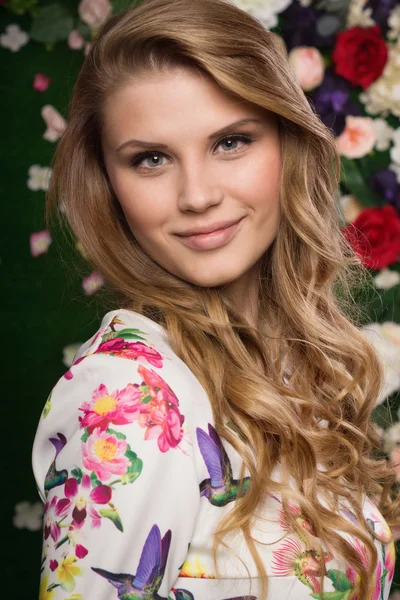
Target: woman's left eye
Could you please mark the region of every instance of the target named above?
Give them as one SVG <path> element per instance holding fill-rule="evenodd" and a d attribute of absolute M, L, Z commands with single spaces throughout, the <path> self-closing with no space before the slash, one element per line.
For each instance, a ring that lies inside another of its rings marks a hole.
<path fill-rule="evenodd" d="M 156 157 L 160 157 L 165 156 L 163 153 L 156 151 L 147 151 L 138 154 L 133 157 L 130 162 L 131 166 L 138 168 L 143 161 Z M 216 145 L 216 147 L 228 142 L 241 142 L 246 145 L 250 145 L 254 140 L 252 137 L 246 134 L 236 134 L 232 135 L 226 136 L 219 141 Z M 160 166 L 159 162 L 156 164 L 153 163 L 153 167 L 144 167 L 144 169 L 151 170 L 157 170 L 154 168 Z M 232 154 L 238 151 L 239 149 L 230 147 L 229 151 L 224 153 Z"/>

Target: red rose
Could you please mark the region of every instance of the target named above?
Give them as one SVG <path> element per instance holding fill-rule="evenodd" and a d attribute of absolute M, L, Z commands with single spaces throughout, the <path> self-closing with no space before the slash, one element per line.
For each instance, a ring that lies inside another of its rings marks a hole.
<path fill-rule="evenodd" d="M 374 207 L 365 209 L 361 212 L 354 222 L 346 227 L 342 230 L 346 238 L 351 244 L 366 266 L 372 269 L 378 270 L 396 262 L 400 253 L 400 219 L 394 207 L 388 204 L 381 208 Z"/>
<path fill-rule="evenodd" d="M 388 58 L 388 50 L 384 39 L 383 39 L 379 25 L 367 28 L 356 26 L 337 34 L 336 43 L 332 55 L 336 72 L 354 85 L 360 85 L 364 90 L 381 76 Z"/>

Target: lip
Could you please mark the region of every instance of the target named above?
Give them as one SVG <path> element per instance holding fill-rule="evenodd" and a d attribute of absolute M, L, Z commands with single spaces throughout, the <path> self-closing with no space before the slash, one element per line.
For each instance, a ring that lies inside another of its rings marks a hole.
<path fill-rule="evenodd" d="M 221 229 L 230 227 L 237 222 L 230 220 L 232 221 L 220 221 L 208 226 L 190 229 L 185 232 L 176 234 L 177 235 L 186 237 L 200 234 L 211 233 L 217 231 Z"/>
<path fill-rule="evenodd" d="M 229 227 L 221 228 L 212 232 L 197 234 L 187 236 L 177 235 L 185 245 L 195 249 L 214 249 L 224 245 L 230 241 L 235 235 L 239 229 L 244 217 Z"/>

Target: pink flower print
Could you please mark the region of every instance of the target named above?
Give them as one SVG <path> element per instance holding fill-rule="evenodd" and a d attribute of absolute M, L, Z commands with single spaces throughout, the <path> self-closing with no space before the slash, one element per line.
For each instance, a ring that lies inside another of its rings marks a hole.
<path fill-rule="evenodd" d="M 136 360 L 144 360 L 153 366 L 160 368 L 162 367 L 162 356 L 157 350 L 139 341 L 134 342 L 130 342 L 122 338 L 117 337 L 101 343 L 97 348 L 96 353 L 106 353 L 115 355 L 121 357 Z"/>
<path fill-rule="evenodd" d="M 79 418 L 82 428 L 86 427 L 90 435 L 96 427 L 105 432 L 110 423 L 118 425 L 130 423 L 137 419 L 140 413 L 148 412 L 148 406 L 140 401 L 142 394 L 138 387 L 133 384 L 129 384 L 120 391 L 116 390 L 110 394 L 107 388 L 104 384 L 100 384 L 98 388 L 93 392 L 92 400 L 89 402 L 84 402 L 82 406 L 79 410 L 84 412 L 84 416 Z"/>
<path fill-rule="evenodd" d="M 313 526 L 307 518 L 303 515 L 301 507 L 290 500 L 289 505 L 289 510 L 292 515 L 295 516 L 297 522 L 301 528 L 305 530 L 312 535 L 315 536 L 315 532 Z M 288 521 L 284 512 L 283 508 L 278 510 L 278 514 L 281 527 L 286 531 L 291 532 L 294 530 Z M 306 540 L 305 536 L 303 539 Z"/>
<path fill-rule="evenodd" d="M 171 404 L 172 404 L 178 407 L 179 403 L 178 399 L 173 391 L 165 381 L 164 379 L 160 377 L 157 373 L 150 369 L 146 369 L 143 365 L 138 365 L 138 371 L 141 376 L 147 385 L 152 389 L 148 392 L 153 396 L 157 394 L 162 395 L 162 398 Z"/>
<path fill-rule="evenodd" d="M 183 432 L 182 425 L 185 418 L 180 413 L 178 408 L 174 406 L 170 406 L 166 400 L 160 400 L 156 397 L 147 405 L 149 412 L 143 415 L 143 420 L 138 420 L 142 427 L 146 427 L 146 431 L 144 437 L 145 440 L 157 438 L 159 448 L 161 452 L 165 452 L 172 448 L 177 446 L 183 437 Z"/>
<path fill-rule="evenodd" d="M 158 374 L 151 370 L 147 369 L 140 364 L 137 370 L 149 388 L 147 392 L 152 398 L 148 404 L 148 412 L 140 415 L 138 421 L 141 426 L 146 428 L 145 439 L 152 439 L 157 438 L 160 451 L 165 452 L 172 448 L 177 446 L 182 439 L 183 435 L 183 431 L 182 426 L 184 421 L 184 417 L 180 412 L 178 406 L 179 402 L 173 391 L 163 379 Z"/>
<path fill-rule="evenodd" d="M 79 358 L 71 365 L 71 368 L 62 376 L 66 379 L 69 380 L 73 378 L 74 376 L 72 371 L 72 367 L 80 363 L 85 357 L 86 356 L 83 356 Z"/>
<path fill-rule="evenodd" d="M 381 583 L 380 579 L 382 574 L 382 565 L 378 558 L 378 560 L 374 580 L 374 591 L 372 596 L 369 600 L 379 600 L 381 593 Z M 358 539 L 354 538 L 352 542 L 350 542 L 353 547 L 359 554 L 363 565 L 366 570 L 369 566 L 368 562 L 368 558 L 365 546 Z M 349 566 L 346 571 L 346 575 L 351 583 L 355 584 L 359 581 L 360 577 L 352 566 Z M 351 600 L 361 600 L 358 596 L 354 596 Z"/>
<path fill-rule="evenodd" d="M 333 558 L 330 554 L 326 554 L 322 557 L 316 550 L 306 550 L 302 548 L 298 540 L 291 538 L 287 538 L 281 545 L 278 550 L 273 551 L 272 568 L 273 576 L 283 577 L 295 575 L 299 580 L 310 588 L 315 593 L 320 593 L 320 588 L 319 579 L 320 575 L 321 563 L 325 563 L 329 561 Z"/>
<path fill-rule="evenodd" d="M 71 502 L 66 497 L 59 500 L 57 496 L 53 496 L 51 502 L 46 502 L 44 509 L 45 513 L 44 520 L 44 539 L 48 539 L 49 535 L 56 543 L 59 538 L 61 533 L 59 522 L 62 519 L 68 514 Z"/>
<path fill-rule="evenodd" d="M 36 91 L 42 92 L 46 91 L 50 84 L 51 80 L 50 78 L 42 73 L 36 73 L 34 77 L 34 80 L 32 86 Z"/>
<path fill-rule="evenodd" d="M 392 582 L 394 574 L 396 558 L 396 549 L 394 541 L 393 541 L 385 547 L 385 570 L 388 570 L 386 581 L 389 585 Z"/>
<path fill-rule="evenodd" d="M 110 486 L 105 485 L 101 485 L 91 489 L 91 482 L 89 476 L 85 474 L 80 484 L 78 482 L 75 478 L 69 478 L 65 483 L 64 490 L 65 496 L 71 500 L 73 507 L 72 516 L 73 518 L 72 525 L 78 527 L 78 528 L 82 526 L 87 516 L 87 510 L 90 504 L 105 504 L 109 502 L 112 496 L 112 490 Z"/>
<path fill-rule="evenodd" d="M 100 481 L 111 479 L 112 474 L 122 475 L 126 473 L 130 463 L 129 459 L 124 456 L 127 449 L 127 441 L 119 439 L 114 435 L 109 434 L 99 428 L 95 428 L 86 443 L 82 442 L 82 454 L 83 464 L 86 469 L 94 471 Z"/>

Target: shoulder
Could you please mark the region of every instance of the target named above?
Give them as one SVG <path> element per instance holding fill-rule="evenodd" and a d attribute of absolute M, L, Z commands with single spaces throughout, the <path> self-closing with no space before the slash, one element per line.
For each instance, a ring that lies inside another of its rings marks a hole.
<path fill-rule="evenodd" d="M 140 314 L 122 310 L 106 313 L 96 333 L 80 347 L 70 368 L 56 383 L 50 393 L 39 421 L 33 449 L 34 469 L 38 480 L 43 482 L 46 476 L 46 466 L 42 456 L 52 454 L 56 443 L 61 448 L 60 440 L 68 440 L 70 448 L 74 448 L 77 454 L 87 450 L 86 446 L 97 443 L 96 447 L 111 441 L 122 448 L 121 435 L 131 435 L 144 438 L 146 451 L 151 440 L 163 455 L 175 449 L 185 452 L 195 436 L 196 425 L 205 418 L 209 421 L 212 417 L 209 400 L 203 388 L 187 366 L 175 354 L 170 347 L 166 333 L 161 326 Z M 80 440 L 87 445 L 82 449 L 81 444 L 71 444 L 72 439 Z"/>

